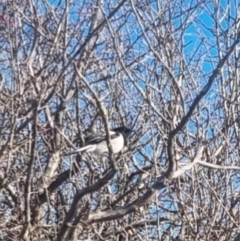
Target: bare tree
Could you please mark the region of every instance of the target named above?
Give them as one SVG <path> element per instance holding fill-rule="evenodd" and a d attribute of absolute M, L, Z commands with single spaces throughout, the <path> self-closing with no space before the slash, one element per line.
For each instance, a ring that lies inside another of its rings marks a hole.
<path fill-rule="evenodd" d="M 6 0 L 0 4 L 0 75 L 0 240 L 162 240 L 166 241 L 195 240 L 239 240 L 240 221 L 239 204 L 240 106 L 239 51 L 240 32 L 239 1 L 230 1 L 132 0 L 107 1 L 99 0 L 84 1 L 70 0 L 49 1 L 43 0 Z M 125 149 L 119 155 L 114 155 L 110 146 L 108 155 L 103 157 L 85 154 L 65 155 L 84 145 L 86 135 L 105 131 L 109 139 L 109 129 L 123 124 L 132 127 L 135 132 Z"/>

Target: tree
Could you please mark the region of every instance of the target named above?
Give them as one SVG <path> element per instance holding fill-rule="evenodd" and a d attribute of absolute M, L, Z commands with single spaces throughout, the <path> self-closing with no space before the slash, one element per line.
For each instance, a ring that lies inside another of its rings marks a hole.
<path fill-rule="evenodd" d="M 240 118 L 239 42 L 240 38 L 238 1 L 182 1 L 178 0 L 162 1 L 139 0 L 105 1 L 44 1 L 6 1 L 1 4 L 0 41 L 1 50 L 0 61 L 1 78 L 0 93 L 0 240 L 182 240 L 239 240 L 239 154 Z M 109 129 L 123 124 L 133 127 L 135 132 L 124 151 L 114 157 L 110 147 L 109 155 L 103 158 L 90 155 L 66 155 L 84 144 L 84 138 L 90 133 L 103 130 L 109 135 Z"/>

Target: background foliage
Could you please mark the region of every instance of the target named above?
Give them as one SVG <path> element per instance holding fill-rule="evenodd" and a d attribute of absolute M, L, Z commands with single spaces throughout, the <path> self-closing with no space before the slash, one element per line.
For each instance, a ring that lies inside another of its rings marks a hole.
<path fill-rule="evenodd" d="M 170 240 L 239 240 L 240 219 L 239 210 L 239 171 L 240 133 L 239 26 L 239 1 L 195 0 L 105 0 L 66 1 L 28 0 L 1 1 L 0 10 L 0 70 L 1 74 L 0 99 L 0 240 Z M 101 158 L 90 155 L 65 155 L 84 144 L 84 137 L 91 133 L 96 133 L 124 124 L 136 130 L 123 154 L 115 156 L 110 152 L 108 157 Z"/>

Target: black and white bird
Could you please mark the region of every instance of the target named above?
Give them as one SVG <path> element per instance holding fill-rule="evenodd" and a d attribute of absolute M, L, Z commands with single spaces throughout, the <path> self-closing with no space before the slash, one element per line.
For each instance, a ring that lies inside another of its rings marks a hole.
<path fill-rule="evenodd" d="M 78 149 L 73 152 L 67 154 L 74 154 L 80 152 L 92 152 L 95 154 L 100 156 L 109 151 L 107 144 L 106 138 L 106 134 L 103 134 L 99 135 L 94 135 L 86 138 L 86 142 L 84 146 Z M 115 128 L 111 130 L 110 129 L 109 135 L 110 133 L 110 141 L 112 148 L 112 150 L 114 154 L 118 153 L 125 147 L 127 138 L 129 137 L 132 132 L 132 130 L 124 126 L 120 126 L 122 127 Z"/>

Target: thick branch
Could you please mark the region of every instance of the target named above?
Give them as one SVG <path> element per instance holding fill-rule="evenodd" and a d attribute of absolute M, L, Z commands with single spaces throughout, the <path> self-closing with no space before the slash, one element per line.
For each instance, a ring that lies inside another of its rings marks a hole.
<path fill-rule="evenodd" d="M 62 238 L 66 236 L 67 229 L 68 224 L 72 219 L 77 212 L 78 204 L 83 197 L 84 196 L 89 193 L 91 193 L 97 190 L 98 190 L 105 185 L 108 181 L 112 179 L 116 172 L 116 171 L 112 169 L 102 178 L 92 185 L 82 189 L 83 190 L 78 191 L 78 192 L 75 197 L 70 209 L 64 221 L 62 228 L 59 233 L 58 239 L 59 241 L 63 239 Z"/>
<path fill-rule="evenodd" d="M 207 83 L 194 100 L 192 104 L 189 109 L 188 113 L 182 118 L 180 122 L 175 129 L 174 129 L 169 133 L 167 150 L 168 156 L 169 164 L 167 172 L 170 175 L 173 170 L 174 165 L 173 154 L 173 139 L 176 135 L 185 125 L 186 124 L 193 113 L 194 110 L 201 100 L 208 92 L 212 85 L 214 80 L 218 76 L 219 72 L 231 54 L 232 54 L 240 40 L 240 32 L 237 36 L 237 38 L 232 45 L 229 50 L 226 54 L 219 62 L 217 66 L 210 77 Z"/>

